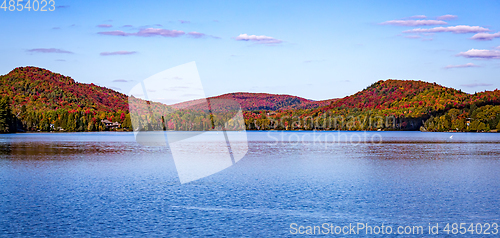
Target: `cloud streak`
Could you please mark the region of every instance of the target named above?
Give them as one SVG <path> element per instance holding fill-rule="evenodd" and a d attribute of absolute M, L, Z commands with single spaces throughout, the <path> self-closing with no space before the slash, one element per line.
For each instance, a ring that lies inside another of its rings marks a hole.
<path fill-rule="evenodd" d="M 484 41 L 491 40 L 495 38 L 500 38 L 500 32 L 496 32 L 498 33 L 489 34 L 491 33 L 478 33 L 471 37 L 471 39 L 475 40 L 479 40 Z"/>
<path fill-rule="evenodd" d="M 461 86 L 473 88 L 476 87 L 487 86 L 491 86 L 494 84 L 480 83 L 473 83 L 471 84 L 462 84 Z"/>
<path fill-rule="evenodd" d="M 442 27 L 438 27 L 427 29 L 418 28 L 410 30 L 404 31 L 402 32 L 405 33 L 434 33 L 449 32 L 457 34 L 473 33 L 477 33 L 490 31 L 489 29 L 477 26 L 459 25 L 458 26 Z"/>
<path fill-rule="evenodd" d="M 408 18 L 413 19 L 425 19 L 428 17 L 424 15 L 415 15 Z"/>
<path fill-rule="evenodd" d="M 263 35 L 258 36 L 256 35 L 240 34 L 239 36 L 235 37 L 235 40 L 240 41 L 251 41 L 255 42 L 259 44 L 279 44 L 283 42 L 282 40 L 276 39 L 272 37 Z"/>
<path fill-rule="evenodd" d="M 459 18 L 455 15 L 448 15 L 450 14 L 446 15 L 440 16 L 435 19 L 439 20 L 453 20 Z"/>
<path fill-rule="evenodd" d="M 447 69 L 460 68 L 466 68 L 477 67 L 481 67 L 472 63 L 465 63 L 467 64 L 457 65 L 449 65 L 443 68 Z"/>
<path fill-rule="evenodd" d="M 102 28 L 109 28 L 113 26 L 110 24 L 100 24 L 98 25 L 97 26 L 97 27 Z"/>
<path fill-rule="evenodd" d="M 144 37 L 160 36 L 165 37 L 177 37 L 185 34 L 185 32 L 176 30 L 170 30 L 158 28 L 145 28 L 147 29 L 142 29 L 138 32 L 133 35 Z"/>
<path fill-rule="evenodd" d="M 54 48 L 38 48 L 34 49 L 31 49 L 27 50 L 28 52 L 37 53 L 58 53 L 69 54 L 73 54 L 73 52 L 68 51 L 60 49 Z"/>
<path fill-rule="evenodd" d="M 138 52 L 134 51 L 117 51 L 113 52 L 104 52 L 100 53 L 101 56 L 105 56 L 120 55 L 128 55 L 135 54 Z"/>
<path fill-rule="evenodd" d="M 424 26 L 441 25 L 445 25 L 448 23 L 447 22 L 440 20 L 392 20 L 388 21 L 380 23 L 381 25 L 385 25 L 404 26 Z"/>
<path fill-rule="evenodd" d="M 457 56 L 460 56 L 468 58 L 487 59 L 500 59 L 500 51 L 498 50 L 488 50 L 470 49 L 472 50 L 467 50 L 469 51 L 459 53 Z"/>
<path fill-rule="evenodd" d="M 177 37 L 185 34 L 185 32 L 184 31 L 172 30 L 157 28 L 144 28 L 146 29 L 142 29 L 135 33 L 129 33 L 122 31 L 118 30 L 114 31 L 99 32 L 97 33 L 103 35 L 124 36 L 129 36 L 150 37 L 156 36 L 169 37 Z"/>
<path fill-rule="evenodd" d="M 125 83 L 126 82 L 130 82 L 127 80 L 121 79 L 117 79 L 112 81 L 113 82 L 121 82 Z"/>
<path fill-rule="evenodd" d="M 104 35 L 121 36 L 127 36 L 131 34 L 129 33 L 127 33 L 123 31 L 116 30 L 114 31 L 98 32 L 98 34 Z"/>

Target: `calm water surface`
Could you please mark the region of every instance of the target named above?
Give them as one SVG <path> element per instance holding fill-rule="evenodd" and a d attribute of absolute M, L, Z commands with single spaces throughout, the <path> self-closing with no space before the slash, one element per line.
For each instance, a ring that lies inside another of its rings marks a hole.
<path fill-rule="evenodd" d="M 205 236 L 224 237 L 264 237 L 291 236 L 290 223 L 306 226 L 329 223 L 342 226 L 360 222 L 376 225 L 421 225 L 427 229 L 429 223 L 479 222 L 500 223 L 500 134 L 395 132 L 272 132 L 248 132 L 249 148 L 247 155 L 233 166 L 214 175 L 189 183 L 181 185 L 168 147 L 144 147 L 136 143 L 132 133 L 49 133 L 0 135 L 0 236 L 60 236 L 69 237 L 92 236 L 150 236 L 173 237 Z"/>

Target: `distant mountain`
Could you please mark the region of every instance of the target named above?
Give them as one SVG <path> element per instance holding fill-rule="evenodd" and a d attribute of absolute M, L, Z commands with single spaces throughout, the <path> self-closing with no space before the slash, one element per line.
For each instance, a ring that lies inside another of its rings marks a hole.
<path fill-rule="evenodd" d="M 216 99 L 233 100 L 239 103 L 241 107 L 244 111 L 261 111 L 259 110 L 271 111 L 291 109 L 303 109 L 314 108 L 327 105 L 331 102 L 337 100 L 335 99 L 319 101 L 315 101 L 295 96 L 280 94 L 256 93 L 239 92 L 235 93 L 230 93 L 208 98 L 209 99 Z M 199 100 L 194 100 L 171 105 L 174 108 L 202 109 L 202 103 L 206 99 L 197 99 Z"/>

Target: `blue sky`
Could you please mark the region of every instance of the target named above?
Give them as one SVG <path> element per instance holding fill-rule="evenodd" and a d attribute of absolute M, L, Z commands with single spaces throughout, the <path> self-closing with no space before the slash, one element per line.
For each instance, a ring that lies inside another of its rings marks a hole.
<path fill-rule="evenodd" d="M 171 67 L 195 61 L 207 95 L 211 96 L 232 92 L 263 92 L 295 95 L 316 100 L 344 97 L 352 94 L 381 79 L 414 79 L 437 83 L 469 92 L 492 90 L 500 87 L 500 1 L 494 1 L 312 1 L 73 1 L 56 0 L 56 11 L 36 12 L 24 10 L 20 12 L 0 11 L 0 74 L 5 74 L 19 66 L 38 66 L 72 77 L 79 82 L 94 83 L 126 93 L 141 80 Z"/>

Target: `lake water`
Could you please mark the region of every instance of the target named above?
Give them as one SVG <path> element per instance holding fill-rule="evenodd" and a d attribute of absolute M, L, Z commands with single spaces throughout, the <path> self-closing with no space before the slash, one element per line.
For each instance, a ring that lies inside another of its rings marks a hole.
<path fill-rule="evenodd" d="M 168 147 L 144 147 L 135 142 L 133 133 L 47 133 L 0 135 L 0 236 L 62 236 L 66 237 L 141 236 L 184 237 L 196 236 L 231 237 L 267 237 L 290 236 L 296 231 L 292 227 L 320 226 L 325 223 L 337 226 L 347 226 L 362 223 L 375 226 L 391 226 L 395 233 L 398 226 L 422 226 L 427 234 L 429 225 L 439 224 L 439 236 L 444 236 L 443 227 L 446 223 L 500 223 L 500 134 L 395 132 L 248 132 L 248 154 L 233 166 L 213 175 L 185 184 L 180 183 L 174 162 Z M 423 235 L 408 235 L 415 238 Z"/>

